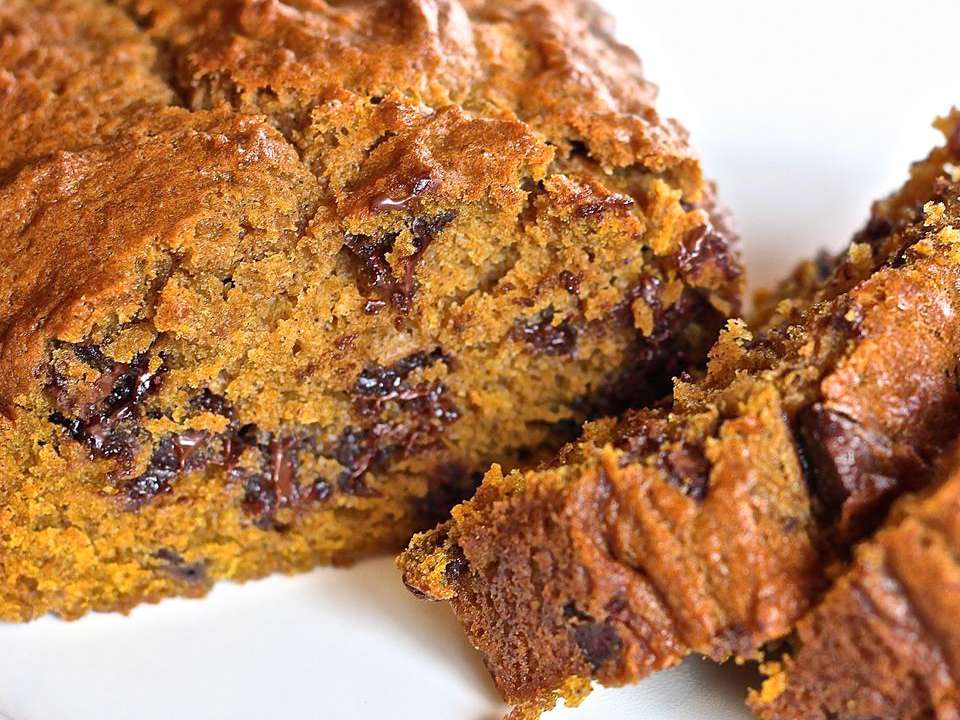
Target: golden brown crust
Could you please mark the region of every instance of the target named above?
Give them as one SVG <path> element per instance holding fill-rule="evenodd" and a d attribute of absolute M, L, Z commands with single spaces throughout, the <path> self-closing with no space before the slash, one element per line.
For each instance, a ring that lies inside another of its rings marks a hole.
<path fill-rule="evenodd" d="M 351 4 L 308 2 L 123 0 L 149 31 L 176 47 L 178 83 L 194 108 L 224 100 L 243 110 L 265 112 L 281 124 L 295 129 L 309 123 L 314 104 L 332 89 L 437 109 L 453 103 L 481 116 L 514 117 L 529 125 L 565 154 L 573 143 L 583 143 L 592 157 L 603 166 L 621 168 L 637 165 L 659 173 L 684 165 L 689 172 L 700 173 L 680 126 L 660 119 L 654 108 L 656 88 L 644 78 L 635 53 L 613 41 L 609 19 L 593 3 L 582 0 L 531 0 L 444 2 L 413 0 Z"/>
<path fill-rule="evenodd" d="M 948 177 L 957 150 L 947 145 L 918 165 L 902 193 L 876 206 L 871 224 L 814 284 L 806 281 L 794 302 L 780 305 L 754 335 L 733 323 L 713 349 L 706 377 L 698 382 L 677 382 L 672 403 L 588 427 L 583 441 L 562 451 L 559 460 L 537 471 L 489 474 L 474 499 L 454 509 L 451 522 L 415 539 L 400 561 L 407 583 L 427 596 L 449 600 L 508 700 L 527 710 L 550 705 L 571 677 L 621 685 L 679 661 L 691 650 L 715 658 L 756 655 L 763 643 L 786 635 L 827 584 L 824 569 L 834 554 L 873 528 L 896 496 L 929 481 L 932 464 L 960 420 L 956 348 L 960 347 L 960 187 Z"/>
<path fill-rule="evenodd" d="M 0 150 L 0 501 L 5 531 L 0 546 L 0 617 L 26 619 L 51 610 L 71 617 L 91 609 L 119 609 L 174 593 L 202 594 L 217 577 L 248 578 L 396 547 L 464 496 L 494 459 L 512 468 L 557 447 L 585 417 L 661 394 L 680 367 L 700 361 L 727 313 L 736 308 L 742 283 L 734 241 L 716 219 L 715 201 L 679 126 L 659 118 L 635 57 L 611 40 L 601 13 L 583 2 L 365 2 L 15 0 L 0 7 L 2 78 Z"/>
<path fill-rule="evenodd" d="M 127 16 L 104 3 L 81 0 L 9 0 L 0 9 L 0 115 L 5 119 L 0 128 L 0 178 L 8 178 L 19 166 L 57 151 L 78 150 L 95 144 L 129 116 L 148 114 L 175 102 L 177 96 L 161 77 L 164 62 L 155 47 Z"/>

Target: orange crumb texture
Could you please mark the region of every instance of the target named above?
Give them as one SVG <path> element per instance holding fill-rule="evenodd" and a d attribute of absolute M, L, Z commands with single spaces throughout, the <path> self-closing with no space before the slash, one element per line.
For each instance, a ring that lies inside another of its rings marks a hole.
<path fill-rule="evenodd" d="M 316 0 L 4 0 L 0 13 L 0 619 L 25 620 L 50 612 L 72 619 L 89 610 L 122 610 L 170 595 L 201 595 L 219 578 L 245 579 L 396 548 L 469 494 L 492 461 L 508 469 L 530 464 L 567 440 L 584 419 L 668 392 L 670 377 L 701 359 L 726 316 L 737 311 L 742 275 L 732 237 L 680 125 L 660 118 L 636 57 L 612 39 L 607 18 L 589 3 L 575 0 L 417 0 L 347 3 Z"/>

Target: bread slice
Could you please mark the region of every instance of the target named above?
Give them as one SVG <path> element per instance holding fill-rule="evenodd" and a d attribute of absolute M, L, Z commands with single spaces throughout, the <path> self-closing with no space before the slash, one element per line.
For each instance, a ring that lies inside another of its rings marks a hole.
<path fill-rule="evenodd" d="M 397 548 L 468 494 L 491 461 L 517 467 L 563 444 L 587 417 L 663 392 L 678 369 L 702 359 L 726 315 L 736 310 L 742 282 L 735 248 L 681 127 L 659 117 L 636 56 L 612 41 L 606 19 L 587 2 L 458 2 L 279 3 L 232 0 L 9 0 L 0 5 L 0 568 L 0 619 L 24 620 L 49 612 L 73 618 L 89 610 L 122 610 L 169 595 L 201 595 L 218 578 L 245 579 Z"/>
<path fill-rule="evenodd" d="M 869 223 L 840 257 L 796 272 L 789 284 L 795 297 L 766 306 L 767 324 L 754 333 L 733 321 L 712 351 L 705 379 L 679 379 L 669 403 L 588 425 L 583 438 L 539 470 L 504 472 L 494 466 L 473 499 L 453 509 L 451 521 L 415 538 L 400 560 L 406 582 L 421 595 L 450 602 L 471 642 L 478 648 L 517 717 L 533 717 L 561 697 L 575 703 L 595 680 L 610 686 L 628 683 L 679 662 L 692 651 L 719 660 L 755 656 L 762 644 L 785 635 L 825 588 L 825 564 L 878 523 L 897 494 L 928 482 L 932 462 L 955 432 L 960 415 L 957 367 L 960 329 L 960 188 L 950 177 L 959 153 L 956 115 L 940 122 L 950 141 L 914 167 L 911 179 L 897 194 L 875 206 Z"/>
<path fill-rule="evenodd" d="M 751 696 L 751 705 L 762 720 L 825 720 L 842 717 L 847 720 L 924 720 L 928 718 L 956 718 L 960 712 L 960 627 L 956 624 L 960 606 L 960 486 L 959 454 L 955 446 L 942 461 L 941 476 L 931 491 L 904 499 L 895 509 L 887 526 L 858 548 L 850 568 L 834 584 L 823 600 L 799 624 L 786 656 L 763 665 L 770 676 L 761 690 Z"/>

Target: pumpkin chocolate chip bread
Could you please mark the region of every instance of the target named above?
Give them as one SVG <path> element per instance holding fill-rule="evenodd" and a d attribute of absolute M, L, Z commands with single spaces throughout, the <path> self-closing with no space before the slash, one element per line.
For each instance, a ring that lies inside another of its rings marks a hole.
<path fill-rule="evenodd" d="M 766 308 L 767 321 L 755 334 L 733 321 L 713 349 L 705 378 L 679 380 L 669 403 L 587 425 L 582 440 L 563 449 L 555 461 L 532 472 L 490 470 L 474 498 L 452 510 L 452 520 L 414 539 L 400 561 L 407 585 L 429 598 L 449 601 L 518 717 L 533 717 L 561 697 L 575 704 L 595 680 L 608 685 L 627 684 L 696 652 L 715 659 L 756 656 L 761 645 L 787 634 L 825 588 L 825 565 L 875 526 L 898 493 L 924 485 L 931 475 L 931 464 L 960 422 L 958 367 L 960 341 L 960 188 L 949 176 L 960 155 L 956 115 L 940 123 L 951 141 L 914 167 L 910 181 L 897 194 L 875 205 L 870 221 L 844 254 L 831 261 L 808 265 L 791 280 L 794 296 Z"/>
<path fill-rule="evenodd" d="M 960 578 L 960 453 L 954 447 L 943 461 L 942 477 L 931 492 L 905 499 L 896 507 L 887 526 L 856 550 L 854 562 L 813 611 L 799 622 L 790 653 L 781 660 L 764 666 L 771 675 L 761 690 L 751 696 L 751 706 L 763 720 L 933 720 L 952 720 L 960 716 Z"/>
<path fill-rule="evenodd" d="M 700 360 L 739 298 L 741 282 L 737 253 L 681 127 L 658 117 L 635 55 L 612 41 L 605 17 L 586 2 L 414 0 L 357 3 L 255 0 L 6 0 L 0 9 L 0 619 L 118 609 L 176 594 L 201 595 L 218 578 L 245 579 L 398 547 L 467 494 L 492 461 L 515 467 L 565 442 L 583 419 L 664 392 L 678 369 Z"/>

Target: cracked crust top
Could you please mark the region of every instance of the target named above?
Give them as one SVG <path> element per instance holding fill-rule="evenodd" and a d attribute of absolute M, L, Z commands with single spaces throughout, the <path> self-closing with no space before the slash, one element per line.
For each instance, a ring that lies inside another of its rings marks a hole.
<path fill-rule="evenodd" d="M 8 410 L 30 382 L 46 337 L 70 337 L 78 328 L 130 317 L 149 294 L 150 266 L 174 262 L 184 251 L 184 230 L 212 208 L 212 198 L 233 197 L 232 216 L 192 234 L 189 261 L 224 265 L 238 242 L 249 247 L 256 239 L 236 240 L 243 225 L 296 238 L 314 213 L 345 231 L 361 233 L 413 198 L 429 208 L 480 200 L 504 207 L 521 203 L 520 178 L 539 180 L 552 173 L 558 197 L 582 208 L 584 192 L 596 194 L 601 211 L 620 175 L 589 185 L 563 186 L 563 173 L 601 177 L 613 168 L 674 176 L 690 205 L 704 201 L 699 168 L 678 125 L 660 119 L 653 108 L 655 88 L 643 78 L 635 55 L 611 39 L 606 17 L 587 2 L 413 0 L 361 3 L 260 0 L 203 1 L 125 0 L 116 5 L 80 0 L 12 0 L 0 7 L 0 117 L 0 172 L 6 180 L 0 201 L 4 218 L 0 307 L 0 401 Z M 705 263 L 697 280 L 726 311 L 732 307 L 739 285 L 735 261 L 724 255 L 712 269 Z M 194 114 L 170 106 L 187 105 Z"/>

